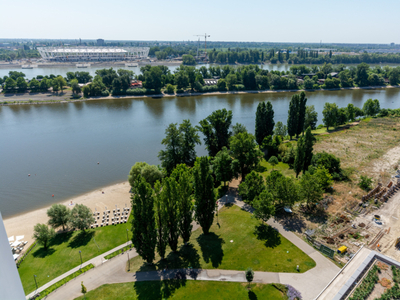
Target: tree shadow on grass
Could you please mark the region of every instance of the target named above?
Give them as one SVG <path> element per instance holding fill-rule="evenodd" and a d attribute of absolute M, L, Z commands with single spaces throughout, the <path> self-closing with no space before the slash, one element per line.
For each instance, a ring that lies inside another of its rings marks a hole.
<path fill-rule="evenodd" d="M 214 233 L 210 232 L 209 234 L 201 234 L 197 239 L 197 241 L 200 246 L 202 253 L 204 261 L 207 263 L 211 261 L 213 267 L 216 268 L 221 264 L 224 255 L 222 247 L 222 244 L 224 244 L 224 240 Z"/>
<path fill-rule="evenodd" d="M 252 291 L 248 291 L 248 296 L 249 300 L 257 300 L 258 298 L 256 294 Z"/>
<path fill-rule="evenodd" d="M 254 233 L 259 240 L 265 241 L 265 246 L 270 248 L 274 248 L 281 244 L 281 239 L 278 231 L 270 226 L 263 224 L 258 225 L 260 226 L 256 226 Z"/>
<path fill-rule="evenodd" d="M 49 255 L 51 255 L 56 251 L 52 248 L 50 248 L 44 249 L 43 247 L 39 248 L 39 249 L 32 253 L 33 257 L 38 258 L 43 258 Z"/>
<path fill-rule="evenodd" d="M 93 237 L 95 233 L 94 231 L 88 231 L 84 230 L 86 231 L 81 231 L 72 239 L 68 245 L 68 247 L 72 248 L 76 248 L 87 245 Z"/>
<path fill-rule="evenodd" d="M 186 279 L 169 279 L 171 280 L 149 281 L 136 281 L 134 284 L 134 288 L 136 292 L 138 300 L 150 300 L 148 299 L 157 300 L 161 300 L 170 298 L 175 292 L 179 288 L 186 285 Z"/>
<path fill-rule="evenodd" d="M 69 232 L 65 232 L 54 235 L 56 236 L 51 240 L 50 244 L 53 245 L 59 245 L 65 242 L 69 241 L 69 240 L 72 236 L 73 235 L 73 231 L 67 231 Z"/>

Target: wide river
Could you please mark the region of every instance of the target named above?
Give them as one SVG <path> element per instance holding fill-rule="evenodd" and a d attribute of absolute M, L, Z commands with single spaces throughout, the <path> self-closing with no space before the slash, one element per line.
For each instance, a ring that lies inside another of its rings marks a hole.
<path fill-rule="evenodd" d="M 293 93 L 275 93 L 271 94 L 256 94 L 186 97 L 159 99 L 126 99 L 56 104 L 0 106 L 0 137 L 1 141 L 0 154 L 1 165 L 0 172 L 0 211 L 5 218 L 52 204 L 104 186 L 127 180 L 127 176 L 132 165 L 139 161 L 145 161 L 151 164 L 160 164 L 156 154 L 164 147 L 160 144 L 169 123 L 180 123 L 184 119 L 190 119 L 194 125 L 217 109 L 226 108 L 233 111 L 233 125 L 237 122 L 244 124 L 250 132 L 254 132 L 256 108 L 259 102 L 268 100 L 272 102 L 275 113 L 275 122 L 280 121 L 286 123 L 289 101 Z M 384 108 L 400 108 L 400 89 L 382 89 L 384 90 L 323 91 L 307 93 L 308 100 L 307 105 L 314 105 L 318 113 L 319 123 L 321 123 L 324 102 L 335 102 L 340 108 L 351 102 L 360 108 L 368 98 L 378 99 Z M 197 147 L 197 155 L 206 155 L 204 144 Z"/>

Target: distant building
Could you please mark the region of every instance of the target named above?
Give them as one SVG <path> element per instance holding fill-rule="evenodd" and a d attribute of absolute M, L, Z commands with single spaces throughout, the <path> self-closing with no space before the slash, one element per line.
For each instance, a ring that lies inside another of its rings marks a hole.
<path fill-rule="evenodd" d="M 104 46 L 105 44 L 104 39 L 97 39 L 97 46 Z"/>
<path fill-rule="evenodd" d="M 131 88 L 142 88 L 142 81 L 136 80 L 132 80 L 131 83 Z"/>

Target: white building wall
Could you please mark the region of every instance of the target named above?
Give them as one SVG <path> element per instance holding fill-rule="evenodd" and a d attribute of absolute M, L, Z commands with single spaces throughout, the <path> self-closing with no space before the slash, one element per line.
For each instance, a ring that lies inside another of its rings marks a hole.
<path fill-rule="evenodd" d="M 0 212 L 0 300 L 24 300 L 25 296 L 21 281 L 17 269 L 9 243 L 2 217 Z"/>

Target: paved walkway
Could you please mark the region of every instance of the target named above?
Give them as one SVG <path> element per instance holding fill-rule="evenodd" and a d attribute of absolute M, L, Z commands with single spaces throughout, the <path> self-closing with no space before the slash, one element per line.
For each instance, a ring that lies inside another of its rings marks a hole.
<path fill-rule="evenodd" d="M 69 300 L 81 296 L 81 282 L 82 280 L 89 291 L 94 289 L 104 284 L 170 279 L 175 278 L 178 272 L 189 280 L 209 280 L 214 281 L 247 282 L 243 271 L 213 269 L 211 270 L 169 270 L 165 273 L 161 271 L 130 273 L 125 272 L 127 260 L 137 255 L 134 249 L 122 255 L 120 255 L 107 262 L 103 263 L 99 260 L 100 256 L 92 259 L 97 264 L 96 268 L 72 280 L 49 295 L 46 299 Z M 316 267 L 304 273 L 284 273 L 262 272 L 255 272 L 254 282 L 263 283 L 275 283 L 290 284 L 301 292 L 304 300 L 313 299 L 318 295 L 340 270 L 337 266 L 300 238 L 291 232 L 285 229 L 278 223 L 271 220 L 267 223 L 276 228 L 285 237 L 313 259 L 316 263 Z M 227 202 L 231 202 L 251 212 L 252 208 L 237 199 L 236 195 L 230 194 L 227 199 L 224 197 L 220 199 L 219 204 L 220 208 Z M 63 278 L 65 274 L 53 280 L 55 282 Z M 106 254 L 101 255 L 103 258 Z M 199 226 L 197 225 L 193 230 Z M 122 247 L 127 244 L 119 246 Z"/>

